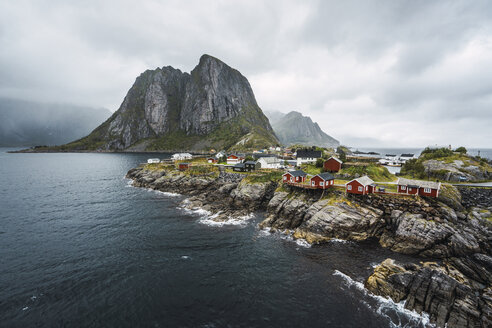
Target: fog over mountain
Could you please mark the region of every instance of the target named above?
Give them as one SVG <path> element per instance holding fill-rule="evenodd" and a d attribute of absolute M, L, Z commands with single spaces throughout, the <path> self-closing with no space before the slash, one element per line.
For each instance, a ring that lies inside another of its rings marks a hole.
<path fill-rule="evenodd" d="M 297 0 L 179 1 L 132 1 L 128 0 L 86 1 L 20 1 L 0 1 L 0 96 L 39 101 L 72 103 L 117 110 L 130 85 L 141 72 L 167 64 L 186 73 L 195 67 L 197 58 L 204 53 L 212 54 L 227 63 L 231 63 L 249 80 L 258 104 L 262 109 L 299 108 L 326 130 L 347 144 L 356 146 L 405 147 L 439 144 L 490 147 L 492 118 L 492 1 L 477 0 L 437 1 L 371 1 Z"/>
<path fill-rule="evenodd" d="M 86 135 L 109 117 L 111 113 L 108 109 L 79 106 L 68 104 L 54 104 L 34 102 L 10 99 L 6 98 L 0 98 L 0 146 L 24 146 L 47 145 L 57 145 L 72 141 Z"/>
<path fill-rule="evenodd" d="M 270 121 L 275 133 L 281 142 L 285 145 L 299 144 L 309 146 L 316 145 L 316 146 L 332 148 L 339 146 L 340 142 L 323 131 L 319 126 L 317 122 L 313 122 L 310 117 L 304 116 L 300 113 L 296 111 L 292 111 L 286 114 L 276 111 L 269 112 L 265 112 Z"/>

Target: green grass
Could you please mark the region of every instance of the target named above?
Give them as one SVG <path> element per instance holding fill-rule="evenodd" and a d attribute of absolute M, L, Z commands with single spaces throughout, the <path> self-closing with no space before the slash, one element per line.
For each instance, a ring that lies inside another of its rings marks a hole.
<path fill-rule="evenodd" d="M 369 176 L 372 180 L 382 182 L 389 182 L 397 180 L 396 176 L 392 174 L 388 171 L 386 167 L 379 165 L 373 164 L 365 166 L 354 166 L 344 167 L 338 174 L 347 174 L 354 178 L 358 175 L 361 176 L 365 175 Z"/>
<path fill-rule="evenodd" d="M 248 175 L 244 180 L 245 181 L 251 183 L 259 183 L 276 182 L 281 180 L 283 172 L 281 171 L 268 171 L 270 172 L 253 173 Z"/>

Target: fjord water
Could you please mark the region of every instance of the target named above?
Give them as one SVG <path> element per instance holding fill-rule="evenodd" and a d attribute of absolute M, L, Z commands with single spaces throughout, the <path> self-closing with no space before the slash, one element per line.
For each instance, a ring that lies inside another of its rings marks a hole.
<path fill-rule="evenodd" d="M 357 243 L 333 242 L 323 246 L 307 248 L 279 234 L 271 235 L 257 228 L 261 213 L 242 226 L 210 226 L 202 223 L 200 214 L 186 213 L 177 207 L 184 197 L 130 187 L 124 176 L 127 171 L 149 157 L 163 157 L 168 155 L 125 154 L 7 154 L 2 148 L 0 157 L 0 327 L 198 327 L 416 327 L 426 325 L 426 320 L 386 300 L 368 295 L 360 283 L 368 275 L 372 266 L 388 257 L 409 260 L 380 248 L 375 242 Z"/>

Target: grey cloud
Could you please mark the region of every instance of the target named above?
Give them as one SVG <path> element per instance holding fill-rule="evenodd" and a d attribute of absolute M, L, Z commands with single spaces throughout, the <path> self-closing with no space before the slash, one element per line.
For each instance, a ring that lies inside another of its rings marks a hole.
<path fill-rule="evenodd" d="M 260 105 L 265 109 L 287 112 L 295 108 L 318 119 L 321 127 L 346 143 L 371 143 L 384 146 L 391 145 L 400 132 L 419 131 L 423 136 L 418 140 L 407 139 L 409 146 L 425 146 L 427 142 L 445 144 L 466 138 L 455 133 L 473 131 L 466 139 L 481 146 L 489 144 L 492 137 L 487 129 L 483 131 L 474 127 L 491 125 L 492 55 L 492 3 L 488 1 L 289 1 L 145 1 L 96 1 L 68 2 L 59 0 L 43 1 L 18 1 L 0 3 L 0 96 L 108 107 L 115 111 L 138 74 L 144 70 L 170 65 L 185 71 L 192 70 L 202 53 L 214 55 L 239 70 L 250 80 Z M 368 125 L 382 133 L 363 135 L 362 127 Z"/>

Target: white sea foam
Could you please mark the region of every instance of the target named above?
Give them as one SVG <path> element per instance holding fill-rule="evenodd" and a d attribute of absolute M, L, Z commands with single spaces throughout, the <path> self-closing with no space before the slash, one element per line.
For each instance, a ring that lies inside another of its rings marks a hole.
<path fill-rule="evenodd" d="M 149 192 L 152 192 L 169 197 L 177 197 L 181 196 L 181 195 L 177 193 L 167 192 L 157 190 L 149 188 L 147 188 L 148 193 Z"/>
<path fill-rule="evenodd" d="M 178 208 L 187 214 L 200 217 L 198 222 L 202 224 L 214 227 L 233 226 L 239 226 L 243 227 L 247 225 L 249 220 L 255 217 L 253 213 L 251 213 L 246 215 L 234 217 L 229 215 L 225 220 L 216 220 L 222 212 L 213 213 L 207 210 L 203 209 L 199 207 L 189 207 L 190 202 L 189 199 L 184 199 Z"/>
<path fill-rule="evenodd" d="M 361 282 L 356 281 L 347 275 L 335 269 L 334 275 L 342 277 L 347 286 L 352 286 L 361 291 L 365 295 L 376 301 L 377 305 L 376 313 L 388 319 L 390 323 L 390 327 L 400 328 L 403 327 L 434 327 L 436 326 L 430 323 L 429 315 L 425 313 L 420 314 L 415 311 L 409 310 L 405 308 L 405 301 L 403 301 L 396 303 L 391 299 L 369 293 Z M 390 316 L 390 312 L 396 312 L 396 313 L 404 316 L 406 323 L 402 323 L 400 317 L 397 323 L 393 321 L 394 316 Z M 363 301 L 362 303 L 371 308 L 373 307 L 367 302 Z"/>
<path fill-rule="evenodd" d="M 186 255 L 181 256 L 182 259 L 191 259 L 191 257 Z"/>
<path fill-rule="evenodd" d="M 263 229 L 259 229 L 258 232 L 258 237 L 266 237 L 271 236 L 296 243 L 297 245 L 305 248 L 309 248 L 313 246 L 305 240 L 301 238 L 295 239 L 293 237 L 293 231 L 288 230 L 286 229 L 281 231 L 271 232 L 269 228 L 265 228 Z"/>
<path fill-rule="evenodd" d="M 241 226 L 243 227 L 247 225 L 249 220 L 254 217 L 254 216 L 253 212 L 247 215 L 235 217 L 230 216 L 225 220 L 218 221 L 213 219 L 218 217 L 220 213 L 219 211 L 218 213 L 204 217 L 199 220 L 199 222 L 206 225 L 218 227 L 227 226 Z"/>
<path fill-rule="evenodd" d="M 351 241 L 341 239 L 333 238 L 328 242 L 335 243 L 340 243 L 344 244 L 351 243 Z"/>
<path fill-rule="evenodd" d="M 133 184 L 135 182 L 131 179 L 123 178 L 127 180 L 128 180 L 126 186 L 124 187 L 133 187 Z"/>
<path fill-rule="evenodd" d="M 306 239 L 298 238 L 300 239 L 296 239 L 295 241 L 297 245 L 307 248 L 310 248 L 311 246 L 312 245 L 305 240 Z"/>
<path fill-rule="evenodd" d="M 29 307 L 27 306 L 23 308 L 22 307 L 22 311 L 25 311 L 29 309 Z"/>

